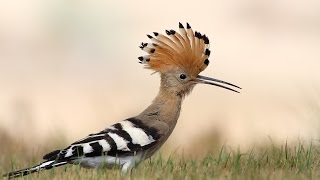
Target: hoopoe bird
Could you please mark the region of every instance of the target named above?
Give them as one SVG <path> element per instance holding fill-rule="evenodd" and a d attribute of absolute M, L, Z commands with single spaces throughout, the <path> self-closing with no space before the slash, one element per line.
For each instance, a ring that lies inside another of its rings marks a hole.
<path fill-rule="evenodd" d="M 166 30 L 167 36 L 154 31 L 154 36 L 148 35 L 152 43 L 142 43 L 140 48 L 148 54 L 138 58 L 140 63 L 145 65 L 145 68 L 150 69 L 160 74 L 161 80 L 159 93 L 153 101 L 143 112 L 136 116 L 119 122 L 97 133 L 90 134 L 86 137 L 73 143 L 65 149 L 57 150 L 51 152 L 43 156 L 44 161 L 41 163 L 32 167 L 21 170 L 8 173 L 3 176 L 10 178 L 18 177 L 68 164 L 76 164 L 86 168 L 112 167 L 116 165 L 120 167 L 122 172 L 125 173 L 142 161 L 152 156 L 164 143 L 173 131 L 177 123 L 179 117 L 183 99 L 190 93 L 196 84 L 207 84 L 216 86 L 236 92 L 235 88 L 241 89 L 240 87 L 224 81 L 204 76 L 199 75 L 209 64 L 209 59 L 210 54 L 208 37 L 196 31 L 194 32 L 187 22 L 186 28 L 179 22 L 179 33 L 173 30 Z"/>

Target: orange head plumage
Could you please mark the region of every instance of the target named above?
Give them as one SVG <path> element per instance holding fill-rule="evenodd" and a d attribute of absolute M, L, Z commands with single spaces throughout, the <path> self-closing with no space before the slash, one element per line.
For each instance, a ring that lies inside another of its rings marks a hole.
<path fill-rule="evenodd" d="M 179 33 L 173 30 L 166 30 L 167 36 L 154 32 L 154 36 L 148 35 L 152 42 L 150 43 L 142 43 L 140 48 L 149 54 L 147 55 L 138 57 L 141 64 L 145 64 L 145 68 L 151 69 L 157 72 L 161 73 L 162 77 L 168 78 L 163 82 L 168 83 L 164 87 L 173 87 L 173 91 L 178 94 L 188 94 L 192 89 L 195 84 L 208 84 L 224 88 L 236 92 L 240 92 L 231 88 L 242 88 L 227 82 L 213 78 L 199 75 L 199 73 L 205 69 L 209 65 L 209 61 L 208 59 L 210 55 L 209 44 L 209 40 L 207 36 L 192 30 L 190 25 L 187 22 L 186 28 L 179 22 Z M 172 76 L 176 78 L 169 78 Z"/>
<path fill-rule="evenodd" d="M 148 55 L 139 57 L 140 63 L 145 64 L 146 68 L 154 70 L 157 72 L 164 73 L 173 68 L 181 68 L 190 75 L 195 77 L 208 66 L 210 53 L 209 46 L 209 40 L 207 36 L 200 33 L 196 31 L 194 32 L 188 22 L 185 30 L 184 26 L 179 22 L 179 29 L 180 33 L 173 30 L 166 30 L 167 36 L 154 32 L 154 36 L 146 35 L 151 39 L 152 43 L 142 43 L 140 47 L 143 50 L 148 53 Z"/>

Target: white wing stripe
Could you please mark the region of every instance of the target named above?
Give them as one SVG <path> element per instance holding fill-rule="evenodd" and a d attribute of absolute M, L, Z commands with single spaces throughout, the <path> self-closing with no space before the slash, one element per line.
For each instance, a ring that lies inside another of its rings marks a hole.
<path fill-rule="evenodd" d="M 110 144 L 105 140 L 99 140 L 98 143 L 102 146 L 103 150 L 103 152 L 106 152 L 110 150 L 111 148 Z"/>
<path fill-rule="evenodd" d="M 91 147 L 89 143 L 84 143 L 86 144 L 82 144 L 83 149 L 83 153 L 85 154 L 93 152 L 93 148 Z M 90 143 L 92 143 L 91 141 Z"/>
<path fill-rule="evenodd" d="M 130 150 L 127 146 L 127 141 L 123 138 L 121 137 L 117 134 L 109 132 L 108 135 L 113 139 L 117 146 L 117 150 L 130 151 Z"/>
<path fill-rule="evenodd" d="M 135 144 L 139 144 L 140 146 L 144 146 L 149 144 L 155 141 L 152 136 L 148 136 L 141 128 L 134 127 L 134 124 L 132 122 L 128 121 L 124 121 L 120 122 L 124 131 L 125 131 L 130 135 L 132 139 L 132 143 Z"/>
<path fill-rule="evenodd" d="M 67 150 L 65 156 L 64 155 L 65 158 L 69 157 L 73 155 L 73 152 L 72 147 L 74 146 L 70 146 Z"/>

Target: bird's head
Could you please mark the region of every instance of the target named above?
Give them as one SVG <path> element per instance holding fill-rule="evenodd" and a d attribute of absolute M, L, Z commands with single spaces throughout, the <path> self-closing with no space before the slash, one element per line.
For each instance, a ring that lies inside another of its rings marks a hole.
<path fill-rule="evenodd" d="M 161 78 L 162 88 L 164 88 L 170 92 L 183 97 L 192 91 L 193 87 L 197 84 L 207 84 L 216 86 L 236 92 L 239 92 L 231 88 L 241 88 L 230 83 L 213 78 L 199 75 L 209 64 L 209 58 L 210 54 L 208 37 L 196 31 L 194 33 L 188 22 L 185 29 L 181 23 L 179 23 L 179 33 L 173 30 L 166 30 L 167 36 L 154 32 L 154 36 L 148 35 L 152 42 L 150 43 L 142 43 L 140 48 L 149 54 L 147 55 L 138 57 L 141 64 L 145 64 L 145 68 L 151 69 L 161 74 Z"/>

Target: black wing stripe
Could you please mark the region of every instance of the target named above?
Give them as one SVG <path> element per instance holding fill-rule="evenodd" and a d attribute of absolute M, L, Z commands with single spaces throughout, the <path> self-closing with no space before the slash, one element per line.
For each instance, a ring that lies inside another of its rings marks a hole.
<path fill-rule="evenodd" d="M 71 144 L 72 145 L 80 144 L 89 143 L 93 141 L 97 141 L 103 139 L 104 139 L 105 134 L 102 134 L 98 136 L 88 136 L 88 137 L 84 139 Z"/>
<path fill-rule="evenodd" d="M 90 143 L 88 144 L 92 147 L 93 151 L 90 153 L 85 154 L 86 157 L 92 157 L 99 156 L 103 155 L 103 149 L 102 145 L 99 144 L 99 142 L 92 142 L 94 143 Z"/>
<path fill-rule="evenodd" d="M 116 129 L 110 129 L 107 131 L 115 134 L 116 134 L 124 139 L 129 142 L 133 141 L 132 140 L 132 137 L 124 130 L 123 129 L 122 125 L 119 123 L 115 124 L 114 127 Z"/>
<path fill-rule="evenodd" d="M 53 151 L 43 156 L 43 159 L 46 160 L 52 160 L 56 159 L 57 156 L 60 152 L 60 150 L 57 150 Z"/>
<path fill-rule="evenodd" d="M 112 139 L 107 133 L 104 138 L 109 144 L 110 146 L 110 151 L 116 151 L 117 150 L 117 146 L 114 140 L 113 141 L 113 137 Z"/>

